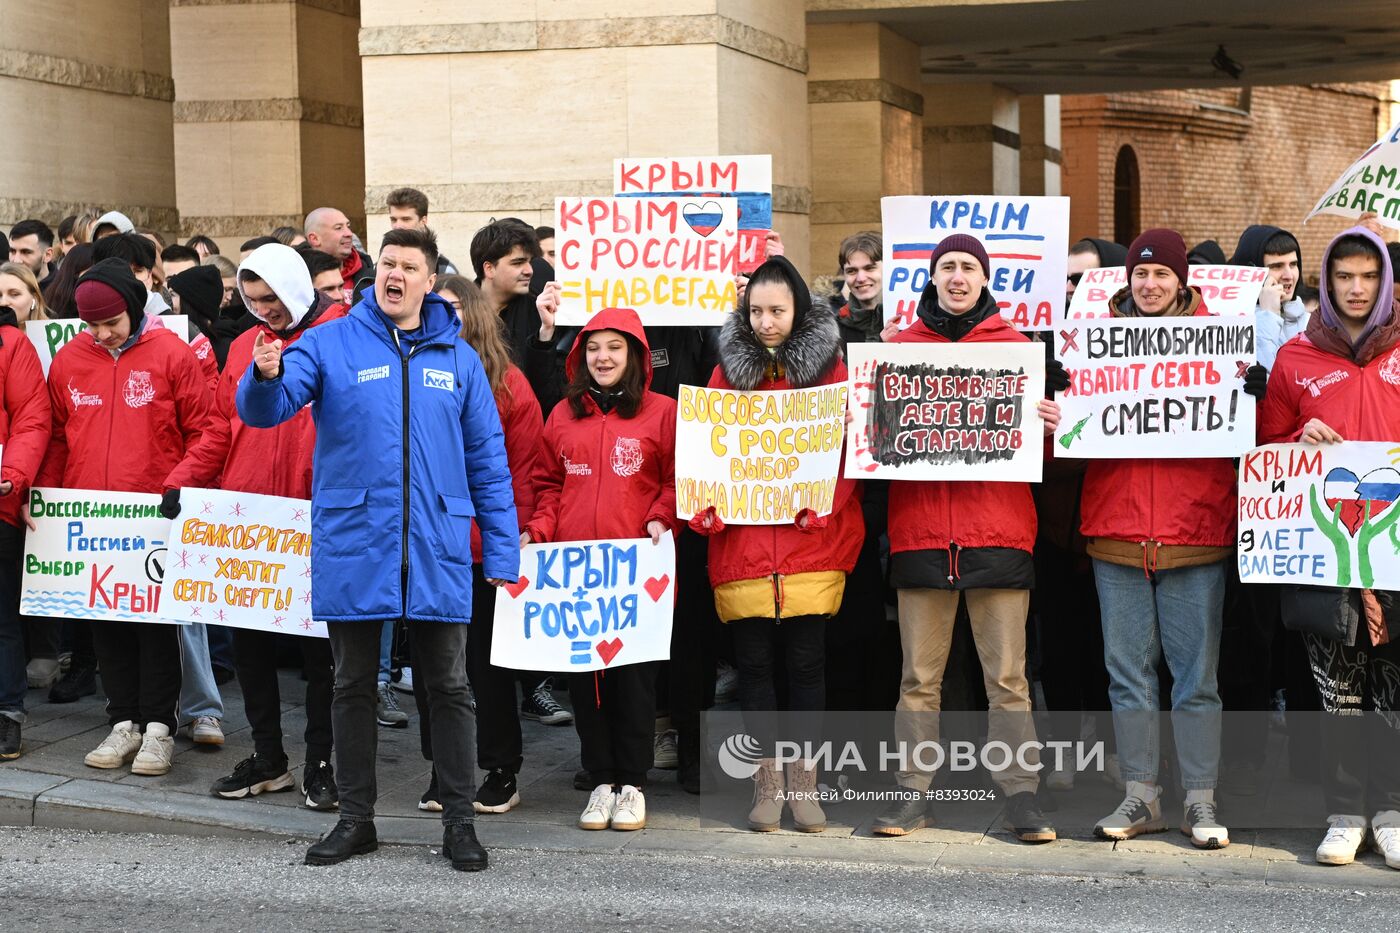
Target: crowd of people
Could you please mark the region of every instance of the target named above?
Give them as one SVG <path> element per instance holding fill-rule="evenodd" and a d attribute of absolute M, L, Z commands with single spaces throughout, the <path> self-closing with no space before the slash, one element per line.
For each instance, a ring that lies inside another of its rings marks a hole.
<path fill-rule="evenodd" d="M 826 776 L 812 760 L 779 760 L 780 711 L 894 710 L 894 735 L 904 743 L 937 742 L 941 710 L 986 708 L 989 738 L 1031 751 L 994 775 L 1006 827 L 1026 843 L 1057 838 L 1046 801 L 1086 777 L 1036 758 L 1034 710 L 1042 701 L 1051 738 L 1076 742 L 1088 729 L 1111 747 L 1105 777 L 1123 787 L 1123 802 L 1094 826 L 1098 837 L 1120 840 L 1167 829 L 1166 794 L 1180 792 L 1180 830 L 1201 849 L 1230 844 L 1218 792 L 1257 793 L 1268 732 L 1230 729 L 1227 711 L 1324 710 L 1327 728 L 1289 727 L 1294 774 L 1318 782 L 1330 814 L 1317 860 L 1344 865 L 1368 840 L 1400 870 L 1400 623 L 1385 592 L 1239 584 L 1234 570 L 1237 467 L 1230 459 L 1046 460 L 1044 483 L 838 480 L 831 514 L 804 511 L 786 526 L 727 525 L 712 508 L 682 522 L 675 504 L 676 395 L 683 384 L 758 393 L 844 383 L 850 343 L 1046 343 L 1046 381 L 1036 416 L 1049 437 L 1070 381 L 1048 334 L 1024 335 L 1006 324 L 988 287 L 996 269 L 982 241 L 960 233 L 940 240 L 911 327 L 885 319 L 880 233 L 855 232 L 840 245 L 836 274 L 805 281 L 771 233 L 765 262 L 740 281 L 737 311 L 720 327 L 644 327 L 633 309 L 604 309 L 581 328 L 556 327 L 553 231 L 509 218 L 490 221 L 471 239 L 469 275 L 440 253 L 422 192 L 401 188 L 387 198 L 391 227 L 372 259 L 342 211 L 329 207 L 243 244 L 236 264 L 207 236 L 172 245 L 115 211 L 13 225 L 0 275 L 0 479 L 0 759 L 20 757 L 27 688 L 63 704 L 102 690 L 111 730 L 84 762 L 146 776 L 169 773 L 180 728 L 197 744 L 223 744 L 221 685 L 237 677 L 255 749 L 210 791 L 234 799 L 296 788 L 309 808 L 339 811 L 336 827 L 307 852 L 308 864 L 331 864 L 374 849 L 376 730 L 410 724 L 394 692 L 412 693 L 429 782 L 419 808 L 443 814 L 445 855 L 462 871 L 487 867 L 474 819 L 521 805 L 522 718 L 578 730 L 583 830 L 644 828 L 648 772 L 671 767 L 687 792 L 701 790 L 700 713 L 733 690 L 759 748 L 748 827 L 823 831 Z M 160 494 L 162 516 L 180 516 L 182 489 L 214 487 L 312 500 L 314 614 L 328 623 L 328 640 L 239 629 L 20 617 L 18 607 L 29 487 L 58 486 Z M 1257 357 L 1244 386 L 1258 401 L 1258 442 L 1400 441 L 1400 265 L 1369 217 L 1307 267 L 1292 233 L 1262 224 L 1242 231 L 1230 263 L 1268 269 L 1255 313 Z M 572 711 L 556 702 L 554 677 L 491 664 L 495 589 L 517 580 L 525 544 L 661 536 L 675 534 L 677 589 L 670 660 L 561 677 Z M 1125 265 L 1129 281 L 1102 312 L 1157 321 L 1213 313 L 1188 276 L 1191 262 L 1225 262 L 1221 247 L 1152 228 L 1127 245 L 1085 238 L 1069 249 L 1066 302 L 1088 268 Z M 935 822 L 930 790 L 941 776 L 913 761 L 871 827 L 877 836 L 903 836 Z M 301 782 L 283 740 L 278 670 L 290 647 L 306 678 Z M 55 354 L 46 379 L 23 322 L 76 317 L 87 326 Z M 160 321 L 168 313 L 189 317 L 188 343 Z"/>

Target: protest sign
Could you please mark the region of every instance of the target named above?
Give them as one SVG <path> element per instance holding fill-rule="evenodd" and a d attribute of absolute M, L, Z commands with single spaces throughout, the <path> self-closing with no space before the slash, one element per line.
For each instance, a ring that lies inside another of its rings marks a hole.
<path fill-rule="evenodd" d="M 679 389 L 675 460 L 677 515 L 686 520 L 712 506 L 726 524 L 755 525 L 792 524 L 802 510 L 811 509 L 820 517 L 832 513 L 841 453 L 847 387 L 843 384 L 782 391 L 750 392 L 683 386 Z"/>
<path fill-rule="evenodd" d="M 1261 291 L 1268 277 L 1268 269 L 1261 267 L 1223 265 L 1191 265 L 1189 269 L 1188 282 L 1200 290 L 1204 304 L 1211 314 L 1222 317 L 1239 317 L 1253 314 Z M 1128 285 L 1126 266 L 1086 269 L 1076 289 L 1064 317 L 1071 319 L 1108 317 L 1112 314 L 1111 301 L 1117 292 Z M 1063 322 L 1057 314 L 1056 326 Z"/>
<path fill-rule="evenodd" d="M 1241 582 L 1283 582 L 1321 586 L 1400 590 L 1400 534 L 1396 524 L 1400 516 L 1400 473 L 1400 446 L 1395 442 L 1346 442 L 1329 445 L 1279 444 L 1257 447 L 1242 456 L 1239 479 L 1237 560 Z"/>
<path fill-rule="evenodd" d="M 553 672 L 584 672 L 669 658 L 675 591 L 675 548 L 672 534 L 666 531 L 657 545 L 648 538 L 605 541 L 596 540 L 525 545 L 522 549 L 519 580 L 498 590 L 493 625 L 491 664 L 504 668 Z"/>
<path fill-rule="evenodd" d="M 1065 197 L 942 196 L 901 196 L 881 198 L 884 245 L 883 270 L 884 281 L 883 304 L 886 320 L 897 319 L 902 329 L 913 324 L 920 295 L 930 283 L 929 258 L 940 240 L 950 234 L 968 234 L 978 238 L 988 253 L 991 271 L 988 287 L 1007 321 L 1020 330 L 1049 330 L 1054 315 L 1063 307 L 1068 247 L 1069 199 Z"/>
<path fill-rule="evenodd" d="M 33 320 L 25 322 L 25 332 L 39 356 L 43 372 L 47 376 L 54 355 L 78 333 L 87 330 L 86 323 L 76 318 L 50 320 Z M 175 332 L 186 343 L 190 342 L 190 328 L 188 317 L 184 315 L 160 315 L 153 318 L 154 322 Z"/>
<path fill-rule="evenodd" d="M 1357 158 L 1325 192 L 1305 219 L 1305 223 L 1321 212 L 1355 219 L 1365 212 L 1374 212 L 1383 225 L 1400 229 L 1400 124 L 1396 124 Z"/>
<path fill-rule="evenodd" d="M 171 619 L 326 638 L 326 624 L 311 618 L 311 540 L 310 503 L 306 500 L 238 492 L 187 488 L 182 491 L 182 514 L 171 524 L 169 557 L 161 598 L 162 609 Z"/>
<path fill-rule="evenodd" d="M 158 513 L 161 496 L 153 494 L 33 487 L 27 500 L 37 528 L 26 533 L 20 613 L 31 616 L 145 622 L 166 622 L 160 598 L 160 585 L 167 558 L 166 538 L 171 524 Z"/>
<path fill-rule="evenodd" d="M 999 343 L 853 344 L 848 348 L 852 414 L 845 467 L 847 476 L 919 480 L 1040 481 L 1042 475 L 1044 424 L 1035 410 L 1044 393 L 1044 347 L 1037 342 Z"/>
<path fill-rule="evenodd" d="M 719 325 L 734 308 L 737 297 L 734 274 L 737 258 L 737 201 L 732 198 L 577 197 L 556 199 L 556 276 L 562 287 L 556 321 L 559 325 L 583 325 L 597 312 L 608 307 L 633 308 L 646 326 Z"/>
<path fill-rule="evenodd" d="M 1054 449 L 1056 457 L 1145 459 L 1150 458 L 1234 457 L 1253 446 L 1255 434 L 1255 399 L 1242 391 L 1245 372 L 1255 361 L 1253 318 L 1174 317 L 1170 318 L 1113 318 L 1066 322 L 1056 333 L 1057 356 L 1069 372 L 1071 388 L 1056 395 L 1062 409 Z"/>
<path fill-rule="evenodd" d="M 772 227 L 772 155 L 743 155 L 739 156 L 694 156 L 663 158 L 623 158 L 614 161 L 614 194 L 621 196 L 694 196 L 735 198 L 738 202 L 738 247 L 736 273 L 748 274 L 765 260 L 766 235 Z"/>

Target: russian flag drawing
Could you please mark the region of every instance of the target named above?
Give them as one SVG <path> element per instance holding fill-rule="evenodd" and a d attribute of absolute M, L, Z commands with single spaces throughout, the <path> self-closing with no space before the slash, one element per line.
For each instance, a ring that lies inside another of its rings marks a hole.
<path fill-rule="evenodd" d="M 897 260 L 930 259 L 939 242 L 930 242 L 898 243 L 893 245 L 892 259 Z M 1016 241 L 1039 242 L 1045 239 L 1044 235 L 1022 234 L 993 234 L 982 234 L 978 238 L 984 241 L 984 245 L 997 241 Z M 988 252 L 989 259 L 998 259 L 1024 261 L 1040 261 L 1043 255 L 1028 253 L 998 252 Z"/>

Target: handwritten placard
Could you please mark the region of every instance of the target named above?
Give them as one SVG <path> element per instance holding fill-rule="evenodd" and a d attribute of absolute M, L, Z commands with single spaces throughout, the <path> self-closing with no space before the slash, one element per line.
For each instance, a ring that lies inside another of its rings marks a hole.
<path fill-rule="evenodd" d="M 741 155 L 737 156 L 694 156 L 659 158 L 623 158 L 614 161 L 614 194 L 621 196 L 692 196 L 732 198 L 738 201 L 737 259 L 735 272 L 747 274 L 762 263 L 765 257 L 766 235 L 772 227 L 772 155 Z"/>
<path fill-rule="evenodd" d="M 846 469 L 847 476 L 921 480 L 1040 481 L 1042 473 L 1044 428 L 1035 408 L 1044 391 L 1044 349 L 1040 343 L 924 343 L 854 344 L 848 347 L 852 421 L 848 435 Z"/>
<path fill-rule="evenodd" d="M 958 196 L 899 196 L 882 198 L 884 301 L 886 319 L 898 319 L 901 329 L 912 325 L 921 294 L 930 283 L 930 256 L 944 236 L 967 233 L 977 238 L 988 252 L 990 267 L 989 288 L 1006 320 L 1019 330 L 1050 330 L 1057 308 L 1063 308 L 1068 246 L 1069 198 L 1063 197 Z"/>
<path fill-rule="evenodd" d="M 1400 469 L 1400 442 L 1347 442 L 1331 445 L 1277 444 L 1255 448 L 1242 456 L 1239 476 L 1238 569 L 1242 582 L 1284 582 L 1310 585 L 1390 590 L 1400 590 Z"/>
<path fill-rule="evenodd" d="M 142 622 L 168 622 L 160 596 L 160 585 L 167 560 L 167 534 L 171 523 L 159 514 L 160 495 L 34 486 L 29 493 L 28 504 L 37 528 L 26 533 L 20 613 L 31 616 Z"/>
<path fill-rule="evenodd" d="M 1222 265 L 1191 265 L 1188 276 L 1189 284 L 1199 289 L 1205 306 L 1212 315 L 1223 317 L 1249 316 L 1254 313 L 1259 295 L 1268 277 L 1268 270 L 1261 267 Z M 1087 269 L 1080 279 L 1065 315 L 1069 319 L 1108 317 L 1112 314 L 1111 301 L 1117 293 L 1128 285 L 1126 266 Z"/>
<path fill-rule="evenodd" d="M 509 669 L 560 672 L 584 672 L 669 658 L 672 621 L 675 599 L 675 552 L 672 534 L 666 531 L 657 545 L 649 539 L 599 540 L 526 545 L 522 550 L 519 582 L 503 586 L 497 596 L 493 626 L 491 664 Z"/>
<path fill-rule="evenodd" d="M 43 372 L 47 375 L 55 354 L 77 334 L 87 330 L 86 323 L 77 318 L 65 319 L 51 320 L 33 320 L 25 322 L 25 332 L 39 356 Z M 151 318 L 154 322 L 171 330 L 187 343 L 190 342 L 190 325 L 187 315 L 161 315 Z"/>
<path fill-rule="evenodd" d="M 238 492 L 189 488 L 182 491 L 182 514 L 171 524 L 168 566 L 162 589 L 163 610 L 174 619 L 274 632 L 326 638 L 326 624 L 311 618 L 311 541 L 310 503 L 306 500 Z"/>
<path fill-rule="evenodd" d="M 1242 391 L 1245 372 L 1255 361 L 1253 318 L 1176 317 L 1172 318 L 1117 318 L 1067 322 L 1056 334 L 1057 355 L 1069 372 L 1071 388 L 1056 395 L 1062 409 L 1054 450 L 1056 457 L 1095 458 L 1153 458 L 1234 457 L 1253 446 L 1255 434 L 1255 399 Z"/>
<path fill-rule="evenodd" d="M 1359 156 L 1322 195 L 1304 222 L 1321 213 L 1357 219 L 1362 213 L 1375 212 L 1383 225 L 1400 229 L 1400 199 L 1395 195 L 1400 182 L 1400 124 L 1397 124 Z"/>
<path fill-rule="evenodd" d="M 769 392 L 749 392 L 680 386 L 676 438 L 676 485 L 678 517 L 686 520 L 712 506 L 724 523 L 751 525 L 791 524 L 804 509 L 825 517 L 832 512 L 840 461 L 847 390 L 845 384 Z"/>
<path fill-rule="evenodd" d="M 737 260 L 737 200 L 730 198 L 605 197 L 556 199 L 557 278 L 562 288 L 556 321 L 563 325 L 583 325 L 604 307 L 634 308 L 644 325 L 720 325 L 738 300 L 734 275 Z"/>

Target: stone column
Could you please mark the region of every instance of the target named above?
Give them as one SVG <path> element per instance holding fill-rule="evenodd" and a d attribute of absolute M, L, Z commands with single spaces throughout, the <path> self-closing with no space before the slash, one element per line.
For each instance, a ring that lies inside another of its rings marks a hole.
<path fill-rule="evenodd" d="M 1061 167 L 1063 161 L 1060 128 L 1060 99 L 1058 95 L 1022 96 L 1019 102 L 1021 144 L 1020 153 L 1020 195 L 1061 195 Z"/>
<path fill-rule="evenodd" d="M 1020 99 L 1008 89 L 989 84 L 924 85 L 923 175 L 925 192 L 931 194 L 1020 194 Z"/>
<path fill-rule="evenodd" d="M 0 221 L 6 229 L 17 220 L 35 217 L 55 226 L 63 217 L 89 208 L 120 209 L 138 225 L 173 235 L 177 226 L 172 130 L 172 87 L 167 0 L 135 0 L 125 3 L 95 3 L 76 0 L 48 0 L 42 3 L 6 3 L 0 22 L 3 26 L 0 54 L 0 124 L 6 129 L 6 143 L 0 151 Z"/>
<path fill-rule="evenodd" d="M 492 216 L 516 216 L 532 224 L 552 224 L 554 197 L 611 193 L 613 159 L 625 156 L 772 153 L 776 224 L 794 261 L 805 268 L 808 256 L 809 136 L 806 90 L 805 5 L 801 0 L 537 0 L 529 4 L 468 4 L 443 0 L 420 0 L 410 6 L 393 0 L 362 0 L 361 52 L 364 72 L 366 175 L 364 202 L 372 241 L 388 226 L 384 196 L 400 184 L 418 187 L 430 198 L 430 221 L 449 256 L 466 272 L 471 235 Z"/>
<path fill-rule="evenodd" d="M 360 62 L 357 50 L 360 0 L 169 0 L 173 70 L 176 84 L 175 119 L 176 186 L 184 236 L 201 233 L 214 237 L 225 251 L 235 253 L 239 243 L 285 224 L 300 227 L 307 211 L 323 205 L 343 209 L 363 236 L 364 137 Z"/>
<path fill-rule="evenodd" d="M 810 24 L 806 33 L 809 53 L 808 98 L 812 129 L 812 243 L 815 274 L 835 270 L 840 240 L 857 230 L 881 228 L 880 197 L 919 193 L 923 185 L 922 146 L 924 100 L 919 91 L 919 47 L 877 23 Z"/>

